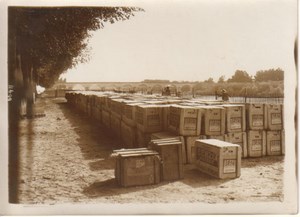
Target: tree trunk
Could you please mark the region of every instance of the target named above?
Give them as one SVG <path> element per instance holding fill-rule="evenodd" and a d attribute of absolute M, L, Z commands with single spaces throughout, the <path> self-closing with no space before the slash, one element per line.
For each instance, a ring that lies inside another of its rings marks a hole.
<path fill-rule="evenodd" d="M 9 139 L 9 145 L 8 149 L 9 153 L 9 163 L 8 167 L 9 171 L 9 203 L 19 203 L 18 191 L 19 193 L 19 127 L 20 109 L 24 91 L 23 86 L 23 79 L 20 62 L 20 56 L 17 50 L 17 41 L 16 37 L 13 33 L 12 26 L 9 30 L 9 41 L 8 45 L 9 49 L 8 54 L 8 79 L 9 85 L 12 85 L 13 89 L 11 100 L 8 105 L 9 131 L 8 135 Z M 9 22 L 11 22 L 13 18 L 9 17 Z"/>

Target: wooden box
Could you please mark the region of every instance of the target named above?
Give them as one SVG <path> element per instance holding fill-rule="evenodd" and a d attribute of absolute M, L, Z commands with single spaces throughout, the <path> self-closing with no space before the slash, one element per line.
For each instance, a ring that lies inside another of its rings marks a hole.
<path fill-rule="evenodd" d="M 205 173 L 215 177 L 223 179 L 230 178 L 238 178 L 241 174 L 241 147 L 238 145 L 218 140 L 210 139 L 206 140 L 196 140 L 195 144 L 196 152 L 196 161 L 195 163 L 198 170 Z"/>
<path fill-rule="evenodd" d="M 202 135 L 212 136 L 217 135 L 224 135 L 225 133 L 225 109 L 221 107 L 215 106 L 201 106 L 202 116 L 202 125 L 201 130 L 202 128 Z"/>
<path fill-rule="evenodd" d="M 169 140 L 164 139 L 160 140 L 153 140 L 151 141 L 152 145 L 151 144 L 152 149 L 158 152 L 162 161 L 161 176 L 162 180 L 165 181 L 177 180 L 183 178 L 184 174 L 183 173 L 182 150 L 182 145 L 181 141 L 177 140 Z"/>
<path fill-rule="evenodd" d="M 225 135 L 209 135 L 211 136 L 207 136 L 206 135 L 207 139 L 215 139 L 223 141 L 225 141 Z"/>
<path fill-rule="evenodd" d="M 148 146 L 150 141 L 151 141 L 151 135 L 150 133 L 146 133 L 138 129 L 136 129 L 136 146 L 134 147 L 146 147 Z"/>
<path fill-rule="evenodd" d="M 186 160 L 186 151 L 185 140 L 183 136 L 179 136 L 170 132 L 157 132 L 159 133 L 155 133 L 151 134 L 151 140 L 164 139 L 176 139 L 182 142 L 182 161 L 185 165 L 187 161 Z"/>
<path fill-rule="evenodd" d="M 162 109 L 163 108 L 158 105 L 150 105 L 145 104 L 141 105 L 137 105 L 135 109 L 135 120 L 137 124 L 137 128 L 141 131 L 145 133 L 151 133 L 158 132 L 162 131 L 163 127 L 163 116 Z"/>
<path fill-rule="evenodd" d="M 136 126 L 135 114 L 136 106 L 138 105 L 142 105 L 146 103 L 138 102 L 134 102 L 136 103 L 129 103 L 124 105 L 123 107 L 123 111 L 122 120 L 128 125 L 132 126 Z"/>
<path fill-rule="evenodd" d="M 124 147 L 128 148 L 132 148 L 137 147 L 136 132 L 136 127 L 133 127 L 128 125 L 123 121 L 121 121 L 121 137 L 124 144 Z"/>
<path fill-rule="evenodd" d="M 247 129 L 252 130 L 261 130 L 265 129 L 266 125 L 265 104 L 246 104 L 246 117 Z"/>
<path fill-rule="evenodd" d="M 115 116 L 118 116 L 120 118 L 122 117 L 123 109 L 123 103 L 121 103 L 125 100 L 121 98 L 114 98 L 116 99 L 112 99 L 111 102 L 111 111 L 114 112 Z"/>
<path fill-rule="evenodd" d="M 199 135 L 201 136 L 187 136 L 183 137 L 185 138 L 186 149 L 187 157 L 187 164 L 190 164 L 195 163 L 196 158 L 195 145 L 195 141 L 200 139 L 204 139 L 208 138 L 204 135 Z"/>
<path fill-rule="evenodd" d="M 110 121 L 110 125 L 111 129 L 116 136 L 116 137 L 121 138 L 121 117 L 117 114 L 115 112 L 111 112 Z"/>
<path fill-rule="evenodd" d="M 267 116 L 266 127 L 267 130 L 281 130 L 284 128 L 283 125 L 284 118 L 283 111 L 283 105 L 277 104 L 266 104 L 266 112 Z"/>
<path fill-rule="evenodd" d="M 247 138 L 247 133 L 245 132 L 236 132 L 232 133 L 229 133 L 225 135 L 225 141 L 235 144 L 237 144 L 241 146 L 242 152 L 242 158 L 246 158 L 248 155 Z"/>
<path fill-rule="evenodd" d="M 173 132 L 180 135 L 185 136 L 196 136 L 200 135 L 201 127 L 201 112 L 199 108 L 195 107 L 181 105 L 177 105 L 175 106 L 171 106 L 169 109 L 169 124 L 168 129 Z"/>
<path fill-rule="evenodd" d="M 120 152 L 116 158 L 115 176 L 118 184 L 123 187 L 136 186 L 156 184 L 160 182 L 160 174 L 161 162 L 159 156 L 157 152 L 148 150 L 143 151 L 139 151 L 133 150 L 135 151 L 130 151 Z"/>
<path fill-rule="evenodd" d="M 225 113 L 226 131 L 227 133 L 240 132 L 244 132 L 246 129 L 246 113 L 245 106 L 243 105 L 223 105 L 223 106 L 225 109 Z"/>
<path fill-rule="evenodd" d="M 280 131 L 267 131 L 266 133 L 266 137 L 267 155 L 273 156 L 271 155 L 284 155 L 285 153 L 285 139 L 284 130 Z"/>
<path fill-rule="evenodd" d="M 251 130 L 247 132 L 248 142 L 247 140 L 248 150 L 248 157 L 262 157 L 266 155 L 266 132 L 262 130 Z"/>
<path fill-rule="evenodd" d="M 94 118 L 100 123 L 102 123 L 102 112 L 101 108 L 97 107 L 95 107 L 94 110 Z"/>
<path fill-rule="evenodd" d="M 102 122 L 104 126 L 108 129 L 111 129 L 110 116 L 111 116 L 109 111 L 103 109 L 101 110 L 102 114 L 101 112 L 102 116 L 101 114 L 102 118 Z"/>

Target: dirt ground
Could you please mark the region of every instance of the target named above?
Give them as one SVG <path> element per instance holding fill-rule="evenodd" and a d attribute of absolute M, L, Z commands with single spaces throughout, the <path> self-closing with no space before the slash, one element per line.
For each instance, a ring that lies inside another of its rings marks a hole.
<path fill-rule="evenodd" d="M 172 182 L 163 182 L 157 185 L 123 188 L 117 185 L 114 178 L 114 170 L 115 162 L 110 156 L 113 149 L 117 149 L 120 142 L 114 136 L 109 134 L 101 125 L 70 107 L 64 99 L 39 98 L 36 105 L 39 112 L 44 112 L 46 116 L 32 119 L 23 119 L 20 124 L 21 130 L 20 142 L 21 154 L 20 203 L 27 204 L 89 203 L 179 203 L 188 203 L 201 202 L 208 203 L 251 202 L 283 201 L 283 172 L 284 156 L 244 159 L 242 161 L 241 177 L 236 179 L 222 180 L 213 178 L 198 171 L 189 165 L 185 165 L 185 179 Z"/>

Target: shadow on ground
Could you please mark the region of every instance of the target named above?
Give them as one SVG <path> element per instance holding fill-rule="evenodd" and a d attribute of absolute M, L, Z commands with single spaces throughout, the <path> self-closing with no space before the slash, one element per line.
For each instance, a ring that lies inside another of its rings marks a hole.
<path fill-rule="evenodd" d="M 83 193 L 89 197 L 94 197 L 111 196 L 124 194 L 136 192 L 145 190 L 158 188 L 166 184 L 168 184 L 168 182 L 160 182 L 159 184 L 149 185 L 140 186 L 128 187 L 123 187 L 119 186 L 116 180 L 117 179 L 112 178 L 112 179 L 105 180 L 103 181 L 95 182 L 89 186 L 84 189 Z"/>
<path fill-rule="evenodd" d="M 265 156 L 261 158 L 250 158 L 242 159 L 241 167 L 244 168 L 248 168 L 260 166 L 269 166 L 275 163 L 282 162 L 283 164 L 284 160 L 284 156 Z"/>
<path fill-rule="evenodd" d="M 68 104 L 64 101 L 57 101 L 56 103 L 58 104 L 66 119 L 70 122 L 73 129 L 79 137 L 77 140 L 79 146 L 85 159 L 88 160 L 97 160 L 89 164 L 92 171 L 99 170 L 114 169 L 115 166 L 114 161 L 110 156 L 112 150 L 117 149 L 121 146 L 121 141 L 117 138 L 109 131 L 102 125 L 93 119 L 89 117 L 85 114 L 73 108 Z"/>
<path fill-rule="evenodd" d="M 209 186 L 216 186 L 216 187 L 230 181 L 230 179 L 217 179 L 204 173 L 199 171 L 199 170 L 187 167 L 184 172 L 184 179 L 181 180 L 182 182 L 183 183 L 190 186 L 194 188 L 199 188 Z"/>

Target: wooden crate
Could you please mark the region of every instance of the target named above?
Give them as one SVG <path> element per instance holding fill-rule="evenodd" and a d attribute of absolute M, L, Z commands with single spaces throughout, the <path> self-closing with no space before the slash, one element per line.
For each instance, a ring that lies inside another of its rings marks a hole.
<path fill-rule="evenodd" d="M 182 150 L 182 145 L 181 141 L 176 139 L 177 140 L 169 139 L 171 140 L 161 139 L 163 140 L 157 139 L 159 140 L 153 140 L 151 141 L 152 145 L 151 144 L 152 149 L 158 152 L 162 161 L 161 176 L 162 180 L 165 181 L 177 180 L 183 178 L 184 174 L 183 173 Z"/>
<path fill-rule="evenodd" d="M 266 114 L 267 119 L 266 124 L 266 129 L 269 130 L 281 130 L 284 128 L 283 125 L 284 120 L 283 109 L 283 105 L 277 104 L 266 104 Z"/>
<path fill-rule="evenodd" d="M 246 158 L 248 155 L 247 138 L 247 133 L 245 132 L 236 132 L 232 133 L 229 133 L 225 135 L 225 141 L 235 144 L 237 144 L 241 146 L 242 152 L 242 158 Z"/>
<path fill-rule="evenodd" d="M 266 139 L 267 155 L 273 156 L 274 155 L 284 155 L 285 153 L 285 131 L 283 130 L 281 131 L 267 131 L 266 134 Z"/>
<path fill-rule="evenodd" d="M 195 144 L 196 152 L 196 161 L 195 163 L 198 170 L 212 176 L 223 179 L 230 178 L 238 178 L 241 174 L 241 147 L 238 145 L 218 140 L 212 139 L 205 140 L 196 140 Z"/>
<path fill-rule="evenodd" d="M 146 151 L 140 151 L 138 152 L 134 151 L 120 152 L 116 158 L 115 176 L 118 184 L 123 187 L 136 186 L 156 184 L 160 182 L 160 174 L 161 162 L 158 153 L 150 150 Z"/>
<path fill-rule="evenodd" d="M 228 133 L 239 132 L 244 132 L 246 129 L 246 113 L 245 106 L 243 105 L 224 105 L 221 107 L 225 108 L 225 122 L 226 130 L 224 130 Z"/>
<path fill-rule="evenodd" d="M 124 147 L 128 148 L 132 148 L 137 147 L 137 142 L 136 127 L 134 127 L 127 125 L 122 119 L 121 124 L 121 137 L 124 144 Z"/>
<path fill-rule="evenodd" d="M 202 128 L 201 126 L 202 133 L 200 134 L 210 136 L 220 135 L 224 135 L 225 133 L 225 109 L 221 107 L 215 106 L 201 106 L 202 118 Z"/>
<path fill-rule="evenodd" d="M 111 111 L 116 115 L 114 116 L 118 116 L 120 118 L 122 117 L 123 109 L 123 103 L 121 103 L 125 100 L 121 98 L 115 98 L 111 100 Z"/>
<path fill-rule="evenodd" d="M 162 130 L 164 131 L 168 131 L 169 122 L 170 116 L 170 106 L 172 105 L 168 104 L 163 104 L 165 105 L 159 105 L 162 109 Z"/>
<path fill-rule="evenodd" d="M 104 126 L 108 129 L 111 129 L 111 125 L 110 118 L 111 114 L 110 116 L 110 111 L 108 111 L 104 109 L 102 109 L 101 112 L 102 112 L 101 114 L 102 118 L 102 122 Z"/>
<path fill-rule="evenodd" d="M 201 112 L 199 108 L 190 106 L 180 105 L 174 105 L 169 108 L 169 121 L 168 130 L 169 130 L 177 134 L 184 136 L 196 136 L 200 135 L 201 127 Z"/>
<path fill-rule="evenodd" d="M 145 104 L 141 105 L 137 105 L 135 109 L 135 120 L 137 124 L 137 128 L 144 133 L 151 133 L 158 132 L 162 131 L 163 127 L 163 116 L 162 109 L 163 108 L 158 105 L 150 105 Z"/>
<path fill-rule="evenodd" d="M 248 150 L 248 157 L 262 157 L 266 155 L 266 132 L 262 130 L 251 130 L 247 132 L 248 142 L 247 140 Z"/>
<path fill-rule="evenodd" d="M 263 104 L 246 104 L 246 120 L 247 126 L 246 126 L 248 130 L 261 130 L 265 129 L 266 125 L 266 114 L 265 105 Z"/>
<path fill-rule="evenodd" d="M 134 147 L 146 147 L 148 146 L 150 141 L 151 141 L 151 135 L 150 133 L 146 133 L 138 129 L 136 129 L 136 146 Z"/>
<path fill-rule="evenodd" d="M 225 141 L 225 135 L 213 135 L 209 136 L 206 136 L 208 140 L 209 139 L 215 139 L 223 141 Z"/>
<path fill-rule="evenodd" d="M 151 134 L 151 140 L 160 139 L 176 139 L 182 142 L 182 161 L 185 165 L 187 163 L 186 156 L 186 151 L 185 140 L 183 136 L 179 136 L 170 132 L 163 131 L 165 132 L 160 132 Z"/>
<path fill-rule="evenodd" d="M 112 131 L 116 136 L 116 137 L 121 138 L 121 117 L 117 114 L 115 112 L 111 112 L 110 121 L 110 127 Z"/>
<path fill-rule="evenodd" d="M 204 135 L 199 135 L 201 136 L 186 136 L 184 137 L 186 146 L 187 160 L 187 164 L 191 164 L 195 163 L 196 158 L 195 145 L 195 141 L 200 139 L 204 139 L 208 138 Z"/>
<path fill-rule="evenodd" d="M 123 108 L 123 112 L 122 119 L 126 124 L 134 127 L 136 126 L 135 114 L 136 106 L 138 105 L 142 105 L 146 103 L 140 102 L 136 102 L 134 103 L 129 103 L 124 105 Z"/>
<path fill-rule="evenodd" d="M 95 107 L 94 110 L 94 118 L 100 123 L 102 123 L 102 112 L 101 108 L 97 107 Z"/>

